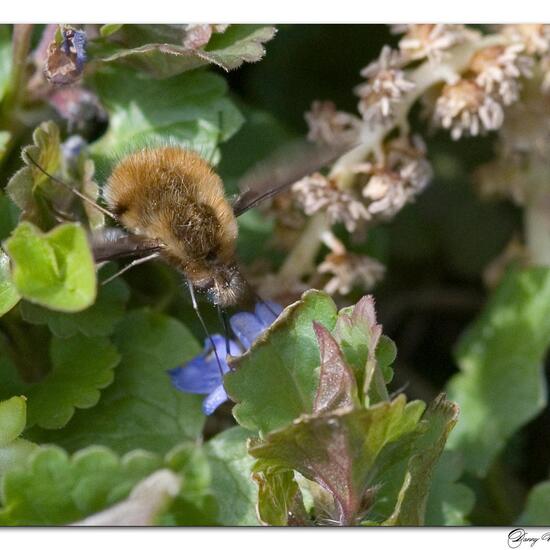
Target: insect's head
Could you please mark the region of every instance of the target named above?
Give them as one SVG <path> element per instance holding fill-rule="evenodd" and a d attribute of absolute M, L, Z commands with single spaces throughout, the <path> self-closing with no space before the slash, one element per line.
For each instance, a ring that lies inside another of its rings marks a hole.
<path fill-rule="evenodd" d="M 244 277 L 239 270 L 236 264 L 217 264 L 211 271 L 211 277 L 201 285 L 201 289 L 206 292 L 209 300 L 214 304 L 219 306 L 223 309 L 240 304 L 247 296 L 249 287 Z"/>

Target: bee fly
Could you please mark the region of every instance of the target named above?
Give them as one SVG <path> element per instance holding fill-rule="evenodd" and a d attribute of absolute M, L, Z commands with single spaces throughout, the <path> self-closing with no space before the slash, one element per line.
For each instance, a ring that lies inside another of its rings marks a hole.
<path fill-rule="evenodd" d="M 224 313 L 225 308 L 249 302 L 254 293 L 239 270 L 235 255 L 238 230 L 236 218 L 253 207 L 281 192 L 303 177 L 327 165 L 351 147 L 319 146 L 300 141 L 284 148 L 251 169 L 239 182 L 240 194 L 232 203 L 225 197 L 222 180 L 199 154 L 181 147 L 168 146 L 141 150 L 125 157 L 115 166 L 104 187 L 106 209 L 67 183 L 47 173 L 30 155 L 26 154 L 27 159 L 49 178 L 67 188 L 81 199 L 89 203 L 117 222 L 123 229 L 111 227 L 93 233 L 90 238 L 94 257 L 97 263 L 126 257 L 134 259 L 105 283 L 136 265 L 158 258 L 162 259 L 182 273 L 188 285 L 193 307 L 205 332 L 210 337 L 199 311 L 194 290 L 204 292 L 220 313 L 227 334 L 227 324 Z"/>

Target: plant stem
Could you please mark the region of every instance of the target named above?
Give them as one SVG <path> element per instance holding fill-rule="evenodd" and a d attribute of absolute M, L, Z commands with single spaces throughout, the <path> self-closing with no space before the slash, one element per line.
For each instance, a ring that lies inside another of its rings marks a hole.
<path fill-rule="evenodd" d="M 30 49 L 33 25 L 29 24 L 22 24 L 18 25 L 14 25 L 12 42 L 13 46 L 12 53 L 12 62 L 9 85 L 5 95 L 2 108 L 5 119 L 8 123 L 9 130 L 13 130 L 12 126 L 16 125 L 16 117 L 18 109 L 23 102 L 25 97 L 27 74 L 27 60 Z"/>
<path fill-rule="evenodd" d="M 531 262 L 535 265 L 550 267 L 550 192 L 540 192 L 535 194 L 527 200 L 524 209 L 525 238 Z"/>

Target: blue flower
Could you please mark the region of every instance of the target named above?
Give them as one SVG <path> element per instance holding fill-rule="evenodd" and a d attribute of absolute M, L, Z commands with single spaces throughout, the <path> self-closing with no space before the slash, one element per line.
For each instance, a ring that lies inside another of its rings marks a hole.
<path fill-rule="evenodd" d="M 223 403 L 229 399 L 223 385 L 223 377 L 219 366 L 225 375 L 229 370 L 226 354 L 226 340 L 221 334 L 215 334 L 210 338 L 205 339 L 203 353 L 181 366 L 169 371 L 173 384 L 178 390 L 189 393 L 202 394 L 207 396 L 203 402 L 202 408 L 205 415 L 210 415 Z M 232 316 L 230 320 L 231 329 L 238 340 L 229 340 L 229 351 L 231 356 L 238 356 L 250 348 L 252 344 L 275 320 L 284 308 L 272 302 L 256 304 L 254 313 L 246 312 L 240 312 Z M 219 364 L 213 349 L 213 345 L 219 359 Z"/>

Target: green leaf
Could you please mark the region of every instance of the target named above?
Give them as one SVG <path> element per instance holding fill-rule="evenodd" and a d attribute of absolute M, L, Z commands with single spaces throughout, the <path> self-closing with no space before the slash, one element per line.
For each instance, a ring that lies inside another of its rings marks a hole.
<path fill-rule="evenodd" d="M 16 396 L 4 401 L 0 402 L 0 481 L 8 470 L 15 466 L 22 464 L 26 459 L 37 447 L 36 445 L 19 437 L 25 427 L 26 421 L 26 405 L 25 398 Z"/>
<path fill-rule="evenodd" d="M 527 500 L 525 509 L 515 523 L 516 525 L 547 526 L 550 522 L 550 481 L 544 481 L 534 486 L 529 493 Z"/>
<path fill-rule="evenodd" d="M 120 24 L 105 24 L 100 27 L 99 33 L 100 32 L 101 37 L 107 37 L 113 34 L 119 30 L 124 25 Z"/>
<path fill-rule="evenodd" d="M 169 467 L 180 475 L 182 482 L 180 493 L 166 512 L 159 520 L 160 525 L 205 526 L 219 525 L 218 518 L 218 505 L 211 488 L 211 469 L 204 446 L 195 442 L 188 442 L 178 446 L 167 455 L 166 462 Z"/>
<path fill-rule="evenodd" d="M 458 414 L 458 406 L 446 400 L 443 393 L 432 403 L 425 413 L 419 427 L 418 436 L 413 443 L 410 457 L 407 463 L 406 470 L 393 513 L 383 524 L 388 525 L 395 525 L 416 526 L 424 524 L 426 506 L 432 478 L 433 472 L 445 445 L 449 434 L 457 422 Z M 376 480 L 381 486 L 381 492 L 384 492 L 384 477 Z"/>
<path fill-rule="evenodd" d="M 390 382 L 393 376 L 393 372 L 389 365 L 395 360 L 396 352 L 394 343 L 387 337 L 382 334 L 382 326 L 377 322 L 373 296 L 364 296 L 355 306 L 346 308 L 339 312 L 338 319 L 334 331 L 334 335 L 340 346 L 347 362 L 354 370 L 359 386 L 363 389 L 365 401 L 372 404 L 388 398 L 386 384 Z"/>
<path fill-rule="evenodd" d="M 94 304 L 83 311 L 75 313 L 64 313 L 50 310 L 25 301 L 21 305 L 21 314 L 27 322 L 40 325 L 47 324 L 53 334 L 61 338 L 67 338 L 80 333 L 88 337 L 107 336 L 112 333 L 117 323 L 122 319 L 130 292 L 126 283 L 121 279 L 116 279 L 108 284 L 99 286 L 98 296 Z"/>
<path fill-rule="evenodd" d="M 195 150 L 211 161 L 217 161 L 219 143 L 226 140 L 236 132 L 243 122 L 242 116 L 230 100 L 226 97 L 227 85 L 220 76 L 200 71 L 181 75 L 162 81 L 156 81 L 127 69 L 120 68 L 94 73 L 92 82 L 103 104 L 109 113 L 109 129 L 91 148 L 92 153 L 105 164 L 111 164 L 116 157 L 129 152 L 129 147 L 134 148 L 153 145 L 178 144 Z"/>
<path fill-rule="evenodd" d="M 313 406 L 313 413 L 318 414 L 329 413 L 340 408 L 357 408 L 359 404 L 356 381 L 353 371 L 346 363 L 337 342 L 326 328 L 314 320 L 313 325 L 319 345 L 320 357 L 320 368 L 319 383 Z"/>
<path fill-rule="evenodd" d="M 461 451 L 464 457 L 466 470 L 480 476 L 484 476 L 495 457 L 503 448 L 508 438 L 540 412 L 546 404 L 546 390 L 543 372 L 543 360 L 550 342 L 550 269 L 540 267 L 523 270 L 511 270 L 496 291 L 481 315 L 462 338 L 457 348 L 456 353 L 461 372 L 453 377 L 447 386 L 450 399 L 457 402 L 461 410 L 461 420 L 449 439 L 449 448 Z"/>
<path fill-rule="evenodd" d="M 94 302 L 96 295 L 96 278 L 95 265 L 84 229 L 76 224 L 66 224 L 56 227 L 46 234 L 41 233 L 38 229 L 28 222 L 22 222 L 5 243 L 5 247 L 12 260 L 12 280 L 21 296 L 32 302 L 60 311 L 73 312 L 80 311 L 88 307 Z"/>
<path fill-rule="evenodd" d="M 167 316 L 145 310 L 136 310 L 126 315 L 116 328 L 113 339 L 123 359 L 116 369 L 114 382 L 104 391 L 98 404 L 92 409 L 77 412 L 69 424 L 61 431 L 33 434 L 34 440 L 55 442 L 72 451 L 95 443 L 105 445 L 121 453 L 137 448 L 165 453 L 178 443 L 188 440 L 196 440 L 201 435 L 204 419 L 201 409 L 202 397 L 179 392 L 172 385 L 167 371 L 195 356 L 200 350 L 200 346 L 185 327 L 176 320 Z"/>
<path fill-rule="evenodd" d="M 13 230 L 17 226 L 20 214 L 20 210 L 4 192 L 0 192 L 0 240 L 3 240 L 8 237 Z"/>
<path fill-rule="evenodd" d="M 60 190 L 60 186 L 54 182 L 33 164 L 28 162 L 27 157 L 28 155 L 49 174 L 55 174 L 61 166 L 61 154 L 59 129 L 54 122 L 48 121 L 43 123 L 33 131 L 33 144 L 23 148 L 22 157 L 26 165 L 14 174 L 8 182 L 6 188 L 6 192 L 12 200 L 22 211 L 22 219 L 32 222 L 44 230 L 50 229 L 57 223 L 49 203 Z M 67 192 L 62 189 L 63 195 Z"/>
<path fill-rule="evenodd" d="M 113 381 L 113 369 L 121 359 L 113 345 L 105 338 L 97 337 L 93 338 L 77 335 L 67 339 L 53 338 L 51 344 L 52 371 L 41 382 L 31 385 L 27 393 L 29 409 L 28 426 L 36 424 L 47 429 L 57 429 L 65 426 L 73 415 L 76 408 L 91 408 L 100 400 L 100 390 L 108 386 Z"/>
<path fill-rule="evenodd" d="M 20 299 L 20 295 L 11 280 L 10 267 L 10 261 L 8 256 L 2 251 L 0 251 L 0 316 L 2 316 L 18 303 Z"/>
<path fill-rule="evenodd" d="M 240 425 L 252 430 L 259 430 L 264 433 L 283 427 L 302 414 L 311 412 L 318 382 L 319 350 L 312 322 L 316 321 L 323 324 L 329 330 L 333 328 L 336 320 L 336 308 L 331 298 L 324 293 L 313 290 L 305 293 L 300 301 L 288 307 L 279 318 L 255 343 L 249 351 L 233 361 L 232 366 L 235 370 L 227 374 L 224 379 L 224 385 L 229 395 L 237 404 L 232 411 Z"/>
<path fill-rule="evenodd" d="M 253 476 L 259 488 L 258 501 L 258 514 L 261 520 L 264 524 L 272 526 L 301 525 L 305 525 L 307 516 L 304 506 L 302 497 L 298 483 L 294 480 L 294 473 L 290 471 L 268 471 L 255 473 Z"/>
<path fill-rule="evenodd" d="M 24 397 L 13 397 L 5 401 L 0 401 L 0 447 L 3 447 L 15 440 L 22 432 L 25 427 L 26 419 L 26 401 Z"/>
<path fill-rule="evenodd" d="M 162 460 L 154 455 L 140 451 L 135 451 L 121 458 L 109 450 L 101 447 L 88 448 L 69 457 L 64 450 L 54 447 L 44 447 L 35 451 L 26 464 L 11 469 L 4 475 L 2 492 L 4 505 L 0 512 L 0 525 L 61 525 L 74 522 L 96 512 L 100 511 L 125 498 L 136 483 L 163 465 Z"/>
<path fill-rule="evenodd" d="M 405 395 L 401 394 L 393 402 L 383 401 L 367 409 L 346 410 L 342 409 L 329 415 L 317 416 L 303 416 L 288 427 L 270 433 L 264 441 L 258 440 L 251 443 L 249 453 L 260 460 L 254 470 L 262 471 L 271 468 L 283 470 L 296 470 L 309 480 L 316 482 L 332 494 L 336 507 L 334 520 L 341 525 L 353 525 L 362 514 L 363 499 L 368 488 L 369 478 L 376 459 L 385 446 L 399 439 L 416 428 L 424 407 L 422 402 L 406 403 Z"/>
<path fill-rule="evenodd" d="M 12 63 L 12 43 L 10 30 L 9 26 L 4 24 L 0 26 L 0 101 L 2 100 L 9 85 Z"/>
<path fill-rule="evenodd" d="M 228 71 L 237 68 L 245 62 L 257 62 L 265 55 L 264 43 L 272 39 L 275 34 L 275 27 L 263 25 L 231 25 L 231 26 L 222 33 L 213 34 L 205 48 L 185 44 L 187 31 L 184 25 L 125 25 L 117 35 L 116 42 L 98 41 L 90 45 L 93 56 L 106 63 L 116 62 L 123 63 L 143 71 L 157 78 L 166 78 L 212 63 Z M 105 25 L 100 32 L 105 37 Z"/>
<path fill-rule="evenodd" d="M 217 501 L 219 509 L 219 523 L 230 526 L 245 526 L 258 525 L 258 520 L 256 514 L 256 504 L 258 500 L 258 488 L 252 480 L 251 475 L 253 460 L 247 452 L 247 439 L 253 434 L 239 427 L 235 427 L 224 431 L 207 442 L 205 448 L 211 471 L 211 489 Z"/>
<path fill-rule="evenodd" d="M 472 490 L 464 484 L 458 482 L 463 472 L 463 459 L 460 453 L 455 451 L 445 450 L 442 455 L 434 471 L 426 511 L 426 525 L 437 526 L 459 526 L 468 524 L 466 518 L 473 508 L 475 501 L 475 496 Z"/>

